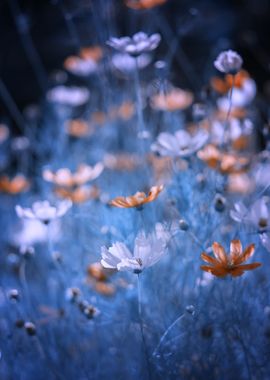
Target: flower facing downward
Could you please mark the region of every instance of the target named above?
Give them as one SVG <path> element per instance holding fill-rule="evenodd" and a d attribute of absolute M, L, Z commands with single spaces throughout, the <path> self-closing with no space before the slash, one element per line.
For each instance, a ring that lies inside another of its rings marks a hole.
<path fill-rule="evenodd" d="M 206 262 L 211 265 L 202 265 L 201 269 L 212 274 L 213 275 L 219 277 L 225 277 L 230 274 L 233 277 L 237 277 L 243 275 L 245 271 L 254 269 L 262 265 L 261 263 L 243 264 L 245 262 L 254 254 L 255 248 L 254 244 L 249 245 L 243 252 L 243 249 L 240 240 L 232 240 L 230 246 L 230 250 L 229 254 L 226 254 L 224 248 L 218 242 L 214 242 L 212 246 L 213 252 L 215 257 L 210 256 L 204 252 L 201 255 L 202 260 Z"/>
<path fill-rule="evenodd" d="M 124 243 L 118 242 L 114 243 L 110 248 L 102 247 L 101 252 L 102 258 L 101 263 L 104 268 L 112 269 L 116 269 L 119 271 L 131 271 L 137 274 L 141 273 L 145 268 L 152 266 L 156 263 L 165 255 L 166 251 L 166 240 L 158 237 L 154 234 L 145 235 L 142 231 L 137 236 L 135 240 L 134 249 L 133 254 Z"/>
<path fill-rule="evenodd" d="M 169 133 L 164 132 L 159 135 L 156 142 L 151 146 L 152 151 L 158 153 L 162 156 L 179 157 L 186 157 L 190 156 L 202 147 L 206 142 L 208 138 L 208 132 L 204 130 L 200 130 L 193 136 L 187 132 L 183 130 L 178 130 L 174 135 Z"/>
<path fill-rule="evenodd" d="M 119 38 L 111 37 L 107 43 L 111 47 L 123 53 L 126 53 L 135 56 L 137 56 L 143 53 L 151 51 L 157 48 L 161 39 L 160 35 L 157 33 L 149 36 L 143 32 L 139 32 L 130 37 L 123 37 Z"/>
<path fill-rule="evenodd" d="M 221 52 L 218 56 L 216 60 L 215 59 L 214 64 L 215 68 L 221 72 L 228 74 L 228 73 L 233 74 L 235 74 L 241 69 L 243 61 L 240 55 L 234 51 L 230 50 L 226 50 L 228 51 Z"/>
<path fill-rule="evenodd" d="M 114 199 L 109 202 L 110 205 L 113 206 L 120 208 L 127 208 L 140 207 L 147 203 L 154 201 L 158 196 L 161 191 L 162 191 L 164 187 L 165 186 L 162 185 L 158 186 L 152 186 L 147 196 L 144 192 L 138 192 L 131 196 L 125 197 L 121 196 Z"/>
<path fill-rule="evenodd" d="M 31 219 L 35 219 L 40 221 L 45 224 L 50 223 L 54 219 L 62 217 L 68 210 L 72 206 L 72 202 L 68 200 L 60 202 L 56 205 L 51 205 L 49 201 L 34 202 L 31 208 L 22 208 L 19 204 L 15 207 L 17 215 L 21 218 Z"/>

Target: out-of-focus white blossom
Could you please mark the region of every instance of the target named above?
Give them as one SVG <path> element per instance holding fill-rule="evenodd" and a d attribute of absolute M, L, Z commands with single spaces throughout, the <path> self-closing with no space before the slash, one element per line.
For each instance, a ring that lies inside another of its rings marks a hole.
<path fill-rule="evenodd" d="M 112 63 L 113 67 L 120 71 L 120 72 L 127 73 L 133 72 L 136 68 L 142 69 L 146 67 L 150 64 L 151 60 L 151 56 L 148 54 L 141 54 L 139 57 L 135 58 L 126 53 L 117 53 L 112 56 Z"/>
<path fill-rule="evenodd" d="M 47 92 L 47 98 L 49 101 L 71 106 L 79 106 L 87 102 L 90 96 L 90 92 L 87 88 L 79 87 L 74 87 L 76 86 L 70 87 L 69 87 L 61 85 L 55 87 Z"/>
<path fill-rule="evenodd" d="M 111 47 L 123 53 L 126 53 L 133 56 L 137 56 L 143 53 L 151 51 L 157 48 L 160 42 L 161 38 L 160 34 L 156 33 L 149 36 L 143 32 L 139 32 L 130 37 L 123 37 L 119 38 L 111 37 L 107 43 Z"/>
<path fill-rule="evenodd" d="M 240 55 L 236 52 L 232 50 L 226 50 L 228 51 L 221 52 L 218 56 L 214 62 L 214 65 L 218 71 L 225 73 L 235 74 L 241 69 L 243 62 L 243 61 Z"/>
<path fill-rule="evenodd" d="M 251 78 L 246 78 L 243 82 L 242 86 L 238 88 L 236 87 L 235 86 L 232 92 L 231 99 L 232 107 L 238 108 L 242 108 L 248 106 L 253 100 L 256 94 L 256 85 L 255 81 Z M 217 104 L 218 108 L 224 111 L 226 113 L 229 108 L 230 101 L 228 97 L 229 96 L 225 96 L 223 97 L 222 97 L 217 100 Z"/>

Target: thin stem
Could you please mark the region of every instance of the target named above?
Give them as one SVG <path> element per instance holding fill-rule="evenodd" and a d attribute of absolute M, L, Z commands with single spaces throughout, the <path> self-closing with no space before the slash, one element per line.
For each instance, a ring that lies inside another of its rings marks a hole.
<path fill-rule="evenodd" d="M 178 322 L 182 320 L 185 314 L 183 314 L 177 318 L 166 330 L 162 336 L 158 344 L 153 352 L 152 356 L 156 356 L 158 353 L 159 349 L 163 343 L 169 333 Z"/>
<path fill-rule="evenodd" d="M 143 117 L 142 106 L 142 96 L 140 88 L 139 72 L 138 57 L 135 57 L 136 67 L 135 65 L 134 76 L 135 89 L 136 99 L 136 107 L 138 122 L 138 131 L 139 133 L 144 131 L 145 129 Z"/>
<path fill-rule="evenodd" d="M 146 360 L 147 366 L 148 375 L 148 379 L 151 380 L 152 376 L 151 375 L 151 370 L 147 347 L 144 333 L 142 317 L 142 301 L 141 303 L 142 295 L 142 290 L 140 278 L 140 274 L 138 274 L 137 277 L 137 286 L 138 306 L 138 312 L 139 322 L 141 334 L 142 342 Z"/>

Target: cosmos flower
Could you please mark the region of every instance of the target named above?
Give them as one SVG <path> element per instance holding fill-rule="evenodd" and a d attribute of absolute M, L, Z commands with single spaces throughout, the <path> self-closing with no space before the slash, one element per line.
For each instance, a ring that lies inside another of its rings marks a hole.
<path fill-rule="evenodd" d="M 86 60 L 90 59 L 96 62 L 97 62 L 101 59 L 103 55 L 103 51 L 101 47 L 99 46 L 87 46 L 89 47 L 84 47 L 80 49 L 80 51 L 79 55 L 82 59 Z"/>
<path fill-rule="evenodd" d="M 98 199 L 100 194 L 100 190 L 95 186 L 77 186 L 79 187 L 68 189 L 70 188 L 62 187 L 58 187 L 54 189 L 56 195 L 57 195 L 62 198 L 71 200 L 72 202 L 76 204 L 83 203 L 89 200 L 96 199 Z"/>
<path fill-rule="evenodd" d="M 233 277 L 237 277 L 243 275 L 245 271 L 252 270 L 260 266 L 260 263 L 244 264 L 254 253 L 255 249 L 255 245 L 253 244 L 250 245 L 243 251 L 242 245 L 240 240 L 232 240 L 230 246 L 230 250 L 229 254 L 226 254 L 224 248 L 219 243 L 215 242 L 212 245 L 212 249 L 215 257 L 210 256 L 204 252 L 201 255 L 202 260 L 206 262 L 209 265 L 202 265 L 201 269 L 212 274 L 213 275 L 219 277 L 225 277 L 230 274 Z"/>
<path fill-rule="evenodd" d="M 135 109 L 134 104 L 130 101 L 126 101 L 117 106 L 113 106 L 109 108 L 108 113 L 110 120 L 113 120 L 118 118 L 125 121 L 129 120 L 134 114 L 135 113 Z"/>
<path fill-rule="evenodd" d="M 111 47 L 123 53 L 126 53 L 133 56 L 138 56 L 143 53 L 151 51 L 157 48 L 161 39 L 160 35 L 157 33 L 149 36 L 143 32 L 139 32 L 130 37 L 123 37 L 119 38 L 111 37 L 107 43 Z"/>
<path fill-rule="evenodd" d="M 74 119 L 72 120 L 68 120 L 65 125 L 66 129 L 66 131 L 70 136 L 78 138 L 83 137 L 89 136 L 94 132 L 90 125 L 86 122 L 84 120 L 78 119 Z"/>
<path fill-rule="evenodd" d="M 151 187 L 149 192 L 147 196 L 144 192 L 138 192 L 131 196 L 125 197 L 121 196 L 114 199 L 109 202 L 110 205 L 113 206 L 120 208 L 131 208 L 135 207 L 139 208 L 143 206 L 145 204 L 153 201 L 158 197 L 159 193 L 163 190 L 164 186 L 160 185 L 161 186 L 155 186 Z"/>
<path fill-rule="evenodd" d="M 253 203 L 249 209 L 244 205 L 241 201 L 234 204 L 234 209 L 230 210 L 230 215 L 233 220 L 239 223 L 243 223 L 251 226 L 255 228 L 260 233 L 264 232 L 269 229 L 270 222 L 269 197 L 262 197 Z"/>
<path fill-rule="evenodd" d="M 254 179 L 249 177 L 246 173 L 238 174 L 232 174 L 228 176 L 227 180 L 227 184 L 226 188 L 228 192 L 236 193 L 245 194 L 251 193 L 254 189 L 255 185 Z"/>
<path fill-rule="evenodd" d="M 88 76 L 98 71 L 98 65 L 94 60 L 90 59 L 83 59 L 79 57 L 75 56 L 69 56 L 64 62 L 64 68 L 68 71 L 75 75 L 85 77 L 83 76 Z"/>
<path fill-rule="evenodd" d="M 141 164 L 141 160 L 140 160 L 139 156 L 138 156 L 134 154 L 133 155 L 125 153 L 114 154 L 106 153 L 104 157 L 103 162 L 105 167 L 112 170 L 125 171 L 132 171 Z"/>
<path fill-rule="evenodd" d="M 67 168 L 63 168 L 56 171 L 55 173 L 48 169 L 44 170 L 43 177 L 46 181 L 51 182 L 58 186 L 69 187 L 81 186 L 87 182 L 92 181 L 100 176 L 104 168 L 103 164 L 100 162 L 92 166 L 83 164 L 79 165 L 77 171 L 73 173 Z"/>
<path fill-rule="evenodd" d="M 132 56 L 126 53 L 117 53 L 112 56 L 112 61 L 111 59 L 112 65 L 113 67 L 123 73 L 129 73 L 133 72 L 136 68 L 142 69 L 148 66 L 151 62 L 151 56 L 148 54 L 141 54 L 139 57 L 135 58 Z"/>
<path fill-rule="evenodd" d="M 133 254 L 124 243 L 118 242 L 114 243 L 110 248 L 102 247 L 101 250 L 101 257 L 102 255 L 101 263 L 104 268 L 116 269 L 119 271 L 131 271 L 138 274 L 142 272 L 145 268 L 153 266 L 156 263 L 166 254 L 166 241 L 161 238 L 159 238 L 154 234 L 144 235 L 146 234 L 140 231 L 135 240 Z"/>
<path fill-rule="evenodd" d="M 253 126 L 252 122 L 248 119 L 240 120 L 232 117 L 228 121 L 226 128 L 224 127 L 224 123 L 218 119 L 214 119 L 211 124 L 211 142 L 214 144 L 220 144 L 227 143 L 231 142 L 233 147 L 237 149 L 245 148 L 248 142 L 248 138 L 251 134 L 253 130 Z"/>
<path fill-rule="evenodd" d="M 15 207 L 17 215 L 21 218 L 31 219 L 35 219 L 40 221 L 45 224 L 50 223 L 54 219 L 62 217 L 68 210 L 72 206 L 72 202 L 68 200 L 59 202 L 57 205 L 53 205 L 48 201 L 34 202 L 31 208 L 22 208 L 19 204 Z"/>
<path fill-rule="evenodd" d="M 53 88 L 47 92 L 47 99 L 52 102 L 53 102 L 70 106 L 79 106 L 86 103 L 88 100 L 90 96 L 89 90 L 86 88 L 72 86 L 74 87 L 68 87 L 61 85 Z"/>
<path fill-rule="evenodd" d="M 211 85 L 213 89 L 217 92 L 221 94 L 225 94 L 229 92 L 233 85 L 235 89 L 240 88 L 240 90 L 243 86 L 246 80 L 251 80 L 250 76 L 247 71 L 243 70 L 240 70 L 234 77 L 232 74 L 228 74 L 223 77 L 224 78 L 218 77 L 213 77 L 211 80 Z"/>
<path fill-rule="evenodd" d="M 126 3 L 127 7 L 137 10 L 144 10 L 154 8 L 154 7 L 162 5 L 168 1 L 166 0 L 127 0 Z"/>
<path fill-rule="evenodd" d="M 255 81 L 250 78 L 243 82 L 243 84 L 241 88 L 234 88 L 233 93 L 232 91 L 231 98 L 232 108 L 235 109 L 243 108 L 248 106 L 252 102 L 255 97 L 256 93 L 256 85 Z M 222 96 L 224 97 L 221 97 L 217 100 L 217 104 L 218 108 L 226 112 L 228 110 L 230 102 L 228 96 Z"/>
<path fill-rule="evenodd" d="M 190 156 L 201 148 L 206 142 L 209 136 L 207 131 L 203 130 L 198 130 L 196 134 L 192 136 L 191 134 L 183 130 L 178 130 L 174 135 L 166 132 L 161 133 L 157 138 L 157 140 L 151 147 L 152 151 L 158 153 L 162 156 L 179 157 L 186 157 Z"/>
<path fill-rule="evenodd" d="M 189 107 L 192 103 L 194 98 L 192 93 L 188 91 L 185 91 L 179 88 L 172 88 L 172 89 L 165 93 L 163 92 L 156 94 L 151 97 L 151 101 L 150 104 L 152 108 L 156 110 L 167 111 L 172 111 L 183 110 Z"/>
<path fill-rule="evenodd" d="M 27 180 L 25 176 L 21 174 L 18 174 L 12 178 L 7 177 L 9 176 L 4 175 L 0 177 L 0 191 L 14 195 L 20 193 L 29 189 L 30 185 L 29 181 Z"/>
<path fill-rule="evenodd" d="M 214 65 L 218 71 L 228 74 L 235 74 L 241 69 L 243 61 L 240 55 L 236 52 L 231 50 L 226 50 L 228 51 L 221 52 L 218 56 L 216 60 L 214 61 Z"/>
<path fill-rule="evenodd" d="M 249 161 L 246 157 L 242 157 L 233 153 L 227 153 L 223 152 L 210 143 L 202 149 L 198 151 L 197 156 L 203 161 L 211 168 L 217 170 L 222 174 L 231 174 L 242 173 L 246 171 L 249 165 Z"/>

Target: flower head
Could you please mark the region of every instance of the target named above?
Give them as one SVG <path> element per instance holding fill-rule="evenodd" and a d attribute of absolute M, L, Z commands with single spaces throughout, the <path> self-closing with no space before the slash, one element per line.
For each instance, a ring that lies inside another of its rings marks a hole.
<path fill-rule="evenodd" d="M 126 5 L 130 8 L 137 10 L 144 10 L 153 8 L 157 6 L 159 6 L 167 2 L 167 0 L 127 0 L 126 3 Z"/>
<path fill-rule="evenodd" d="M 87 88 L 83 88 L 72 86 L 74 87 L 69 87 L 61 85 L 62 86 L 57 86 L 48 91 L 47 95 L 47 99 L 52 102 L 53 102 L 70 106 L 79 106 L 86 103 L 88 101 L 90 94 L 88 89 Z"/>
<path fill-rule="evenodd" d="M 35 219 L 40 221 L 45 224 L 47 224 L 53 220 L 59 218 L 65 214 L 72 205 L 72 201 L 66 200 L 61 202 L 56 205 L 51 205 L 49 201 L 34 202 L 31 208 L 22 208 L 19 204 L 15 207 L 17 215 L 21 218 L 31 219 Z"/>
<path fill-rule="evenodd" d="M 140 207 L 147 203 L 154 201 L 158 196 L 161 191 L 162 191 L 164 187 L 165 186 L 161 185 L 159 186 L 155 186 L 151 187 L 149 192 L 147 196 L 144 192 L 138 192 L 131 196 L 125 197 L 121 196 L 114 199 L 110 201 L 109 205 L 114 206 L 120 208 L 127 208 Z"/>
<path fill-rule="evenodd" d="M 143 32 L 139 32 L 130 37 L 123 37 L 119 38 L 111 37 L 107 43 L 111 47 L 123 53 L 127 53 L 127 54 L 135 56 L 139 56 L 140 54 L 154 50 L 158 46 L 161 39 L 160 35 L 157 33 L 149 36 Z"/>
<path fill-rule="evenodd" d="M 133 254 L 124 243 L 118 242 L 114 243 L 110 248 L 102 247 L 101 252 L 102 258 L 101 263 L 104 268 L 116 269 L 119 271 L 131 271 L 138 274 L 145 268 L 152 266 L 162 258 L 166 252 L 166 239 L 163 239 L 162 233 L 159 237 L 154 233 L 147 235 L 140 231 L 135 240 Z"/>
<path fill-rule="evenodd" d="M 192 93 L 188 91 L 185 91 L 179 88 L 173 88 L 166 93 L 158 93 L 152 96 L 151 101 L 151 107 L 156 110 L 167 111 L 171 111 L 182 110 L 188 108 L 192 103 L 194 98 Z"/>
<path fill-rule="evenodd" d="M 254 269 L 262 265 L 260 264 L 262 263 L 243 264 L 254 254 L 255 248 L 254 244 L 249 245 L 243 252 L 243 249 L 240 240 L 232 240 L 230 246 L 230 250 L 229 254 L 226 254 L 224 248 L 219 243 L 215 242 L 213 243 L 212 248 L 215 257 L 210 256 L 204 252 L 201 255 L 202 260 L 208 263 L 208 265 L 202 265 L 201 269 L 212 274 L 213 275 L 219 277 L 225 277 L 230 274 L 233 277 L 237 277 L 243 275 L 245 271 Z"/>
<path fill-rule="evenodd" d="M 235 74 L 241 69 L 243 61 L 241 57 L 237 52 L 230 50 L 228 50 L 220 53 L 217 58 L 214 62 L 214 67 L 221 72 L 228 74 L 228 73 L 233 74 Z"/>
<path fill-rule="evenodd" d="M 95 186 L 79 186 L 75 188 L 58 187 L 55 189 L 55 193 L 60 197 L 62 198 L 71 200 L 74 203 L 82 203 L 87 201 L 91 199 L 96 199 L 98 198 L 100 194 L 100 190 Z"/>
<path fill-rule="evenodd" d="M 178 130 L 174 135 L 165 132 L 160 134 L 157 139 L 156 143 L 152 144 L 151 150 L 158 153 L 162 156 L 181 157 L 186 157 L 190 156 L 202 147 L 206 142 L 208 138 L 208 133 L 204 130 L 199 130 L 196 134 L 192 136 L 188 132 L 183 130 Z"/>
<path fill-rule="evenodd" d="M 12 178 L 7 177 L 9 176 L 4 175 L 0 177 L 0 191 L 5 192 L 11 194 L 16 194 L 20 193 L 29 189 L 30 185 L 29 181 L 28 181 L 24 175 L 20 174 L 19 174 Z"/>

